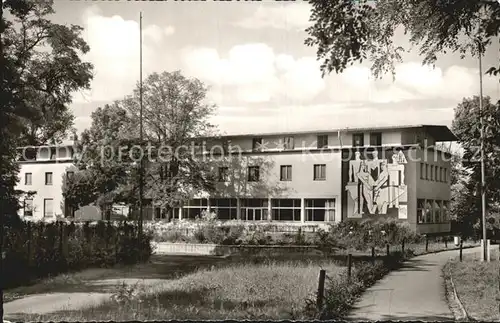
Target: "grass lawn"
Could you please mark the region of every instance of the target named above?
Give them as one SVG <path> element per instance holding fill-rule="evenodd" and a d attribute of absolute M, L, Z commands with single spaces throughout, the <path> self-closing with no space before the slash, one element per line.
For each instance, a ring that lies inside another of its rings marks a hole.
<path fill-rule="evenodd" d="M 216 257 L 200 256 L 153 255 L 148 263 L 129 266 L 115 266 L 111 268 L 92 268 L 77 272 L 61 274 L 53 277 L 43 279 L 31 285 L 26 286 L 22 286 L 4 291 L 4 301 L 8 302 L 27 295 L 41 294 L 55 292 L 108 292 L 110 288 L 103 288 L 103 285 L 90 284 L 93 282 L 104 280 L 123 279 L 172 279 L 195 271 L 200 268 L 205 268 L 219 265 L 225 262 L 225 259 Z M 107 286 L 112 289 L 116 289 L 116 286 Z"/>
<path fill-rule="evenodd" d="M 267 260 L 262 263 L 242 262 L 219 267 L 202 269 L 179 278 L 168 281 L 142 293 L 126 296 L 127 292 L 123 290 L 121 303 L 111 301 L 96 307 L 75 311 L 68 311 L 44 315 L 27 315 L 22 318 L 26 321 L 69 321 L 108 320 L 147 320 L 180 319 L 303 319 L 303 311 L 306 305 L 306 299 L 314 299 L 317 288 L 318 273 L 321 268 L 326 269 L 329 278 L 336 279 L 345 268 L 340 267 L 333 261 L 326 260 L 306 261 L 287 261 Z"/>
<path fill-rule="evenodd" d="M 483 321 L 496 321 L 500 320 L 499 307 L 500 294 L 499 287 L 500 282 L 499 277 L 499 269 L 498 252 L 492 252 L 491 257 L 492 261 L 488 263 L 480 261 L 478 254 L 468 255 L 464 255 L 463 262 L 459 262 L 457 258 L 450 262 L 444 267 L 445 273 L 451 272 L 458 296 L 471 319 Z"/>

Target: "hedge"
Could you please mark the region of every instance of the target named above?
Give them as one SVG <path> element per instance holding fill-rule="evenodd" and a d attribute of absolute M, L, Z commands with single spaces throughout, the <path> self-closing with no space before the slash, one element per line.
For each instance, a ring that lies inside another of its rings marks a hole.
<path fill-rule="evenodd" d="M 115 223 L 101 221 L 92 223 L 77 224 L 70 222 L 51 222 L 10 221 L 4 225 L 4 238 L 3 250 L 4 254 L 3 269 L 4 287 L 9 288 L 25 284 L 37 279 L 65 272 L 93 267 L 104 267 L 119 264 L 132 264 L 149 259 L 152 253 L 151 240 L 151 235 L 147 233 L 143 234 L 141 241 L 137 238 L 137 225 L 125 222 Z"/>

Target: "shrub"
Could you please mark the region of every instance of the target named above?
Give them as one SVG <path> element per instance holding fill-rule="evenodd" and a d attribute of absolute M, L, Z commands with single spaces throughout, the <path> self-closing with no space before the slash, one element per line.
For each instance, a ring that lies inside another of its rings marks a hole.
<path fill-rule="evenodd" d="M 405 260 L 401 252 L 396 252 L 388 256 L 378 259 L 375 263 L 369 262 L 362 262 L 358 263 L 354 266 L 351 278 L 344 274 L 339 277 L 327 281 L 325 292 L 325 297 L 323 307 L 319 311 L 316 307 L 315 301 L 311 299 L 307 300 L 305 310 L 307 316 L 318 319 L 341 319 L 346 315 L 362 292 L 367 288 L 371 286 L 378 280 L 385 276 L 387 273 L 396 268 Z"/>
<path fill-rule="evenodd" d="M 129 264 L 148 259 L 152 253 L 151 236 L 147 231 L 139 242 L 137 238 L 137 226 L 125 222 L 114 224 L 102 222 L 78 224 L 61 221 L 52 223 L 36 222 L 22 222 L 5 225 L 4 248 L 5 256 L 3 273 L 7 288 L 14 287 L 26 283 L 31 280 L 61 273 L 70 270 L 78 270 L 90 267 L 114 265 L 118 263 Z"/>

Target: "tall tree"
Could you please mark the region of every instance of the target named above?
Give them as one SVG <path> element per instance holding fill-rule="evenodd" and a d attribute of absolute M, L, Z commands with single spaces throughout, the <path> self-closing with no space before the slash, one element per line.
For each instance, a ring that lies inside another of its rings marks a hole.
<path fill-rule="evenodd" d="M 372 72 L 376 78 L 387 72 L 395 73 L 395 63 L 401 61 L 401 55 L 406 49 L 394 44 L 393 37 L 397 28 L 402 28 L 409 37 L 411 45 L 417 47 L 424 64 L 434 64 L 438 55 L 448 52 L 458 52 L 463 55 L 478 55 L 478 45 L 480 44 L 483 51 L 486 46 L 497 39 L 500 29 L 500 5 L 499 1 L 483 0 L 378 0 L 374 1 L 362 0 L 357 1 L 347 0 L 308 0 L 312 5 L 311 20 L 314 24 L 306 30 L 309 36 L 305 41 L 305 45 L 317 47 L 317 58 L 322 61 L 321 69 L 324 75 L 333 71 L 340 73 L 350 64 L 367 60 L 372 62 Z M 500 74 L 500 57 L 499 66 L 490 68 L 489 73 Z"/>
<path fill-rule="evenodd" d="M 93 203 L 97 204 L 103 212 L 108 209 L 111 204 L 120 200 L 122 194 L 118 194 L 119 187 L 131 182 L 130 173 L 132 165 L 128 163 L 127 150 L 120 151 L 120 148 L 129 145 L 131 141 L 130 129 L 131 121 L 125 110 L 114 104 L 101 107 L 91 114 L 92 122 L 91 127 L 83 132 L 76 145 L 75 166 L 79 169 L 72 178 L 63 178 L 63 195 L 70 206 L 74 209 Z M 123 158 L 117 154 L 124 154 Z"/>
<path fill-rule="evenodd" d="M 4 28 L 2 38 L 4 57 L 13 68 L 10 81 L 10 90 L 18 100 L 16 106 L 17 114 L 21 119 L 23 125 L 19 142 L 20 145 L 37 145 L 49 143 L 56 143 L 67 136 L 73 125 L 73 116 L 69 108 L 74 92 L 83 89 L 89 89 L 92 78 L 92 65 L 87 62 L 83 62 L 80 57 L 89 51 L 89 47 L 81 36 L 82 27 L 75 25 L 66 26 L 49 21 L 49 16 L 54 13 L 52 0 L 6 0 L 3 6 L 8 10 L 7 20 L 3 20 Z"/>
<path fill-rule="evenodd" d="M 183 76 L 179 71 L 172 72 L 154 73 L 148 76 L 143 85 L 143 115 L 144 139 L 150 146 L 146 163 L 145 179 L 146 183 L 145 197 L 151 200 L 157 205 L 166 209 L 177 206 L 179 202 L 187 198 L 194 192 L 213 189 L 213 183 L 209 168 L 193 153 L 194 143 L 201 137 L 215 134 L 215 127 L 209 122 L 209 118 L 213 115 L 215 107 L 206 103 L 207 88 L 201 81 Z M 131 129 L 137 139 L 139 135 L 140 92 L 139 85 L 134 91 L 132 95 L 117 103 L 121 107 L 127 111 L 133 123 Z"/>
<path fill-rule="evenodd" d="M 480 147 L 479 102 L 479 97 L 475 96 L 471 98 L 465 98 L 455 109 L 455 117 L 452 124 L 452 130 L 456 134 L 463 149 L 463 154 L 460 167 L 457 167 L 457 171 L 461 171 L 464 175 L 461 180 L 454 183 L 458 191 L 454 196 L 454 200 L 452 204 L 453 211 L 466 228 L 478 223 L 481 217 L 481 195 L 480 190 L 481 180 Z M 500 198 L 500 183 L 498 179 L 500 175 L 500 100 L 494 105 L 489 97 L 484 97 L 482 114 L 485 127 L 484 133 L 485 173 L 487 208 L 490 211 L 498 212 L 498 202 Z"/>
<path fill-rule="evenodd" d="M 124 202 L 134 205 L 138 204 L 138 178 L 141 155 L 141 150 L 145 166 L 144 197 L 167 210 L 200 190 L 212 190 L 213 184 L 209 167 L 193 151 L 193 143 L 200 137 L 214 134 L 214 127 L 208 122 L 215 108 L 205 103 L 205 98 L 207 89 L 199 80 L 186 78 L 178 71 L 171 73 L 152 73 L 143 83 L 143 112 L 144 142 L 139 142 L 139 86 L 134 90 L 133 94 L 111 105 L 100 108 L 92 114 L 92 126 L 83 132 L 78 145 L 80 153 L 77 157 L 76 164 L 82 173 L 69 184 L 64 194 L 70 199 L 76 208 L 90 200 L 104 208 L 116 202 Z M 87 178 L 94 178 L 94 184 L 91 190 L 96 193 L 89 195 L 80 191 L 88 185 Z"/>

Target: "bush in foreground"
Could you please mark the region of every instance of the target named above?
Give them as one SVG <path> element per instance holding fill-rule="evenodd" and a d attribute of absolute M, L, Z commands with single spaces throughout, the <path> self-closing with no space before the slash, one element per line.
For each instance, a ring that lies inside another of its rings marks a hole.
<path fill-rule="evenodd" d="M 308 318 L 321 319 L 341 319 L 346 315 L 361 294 L 367 288 L 371 286 L 378 280 L 382 278 L 391 271 L 399 267 L 405 259 L 411 256 L 412 251 L 407 251 L 404 255 L 400 252 L 395 252 L 388 256 L 382 258 L 378 258 L 374 263 L 370 262 L 363 262 L 359 263 L 354 266 L 352 276 L 349 278 L 346 273 L 342 273 L 338 278 L 329 280 L 325 289 L 325 298 L 323 308 L 319 309 L 316 306 L 315 300 L 311 299 L 307 301 L 306 311 Z"/>
<path fill-rule="evenodd" d="M 42 222 L 23 222 L 7 225 L 4 229 L 4 251 L 5 255 L 3 272 L 6 289 L 24 284 L 34 279 L 55 275 L 67 271 L 95 267 L 109 266 L 120 263 L 125 264 L 132 264 L 149 258 L 152 253 L 151 238 L 150 234 L 144 234 L 140 242 L 137 238 L 137 229 L 135 225 L 124 222 L 117 224 L 101 222 L 80 224 L 61 222 L 46 223 Z"/>

